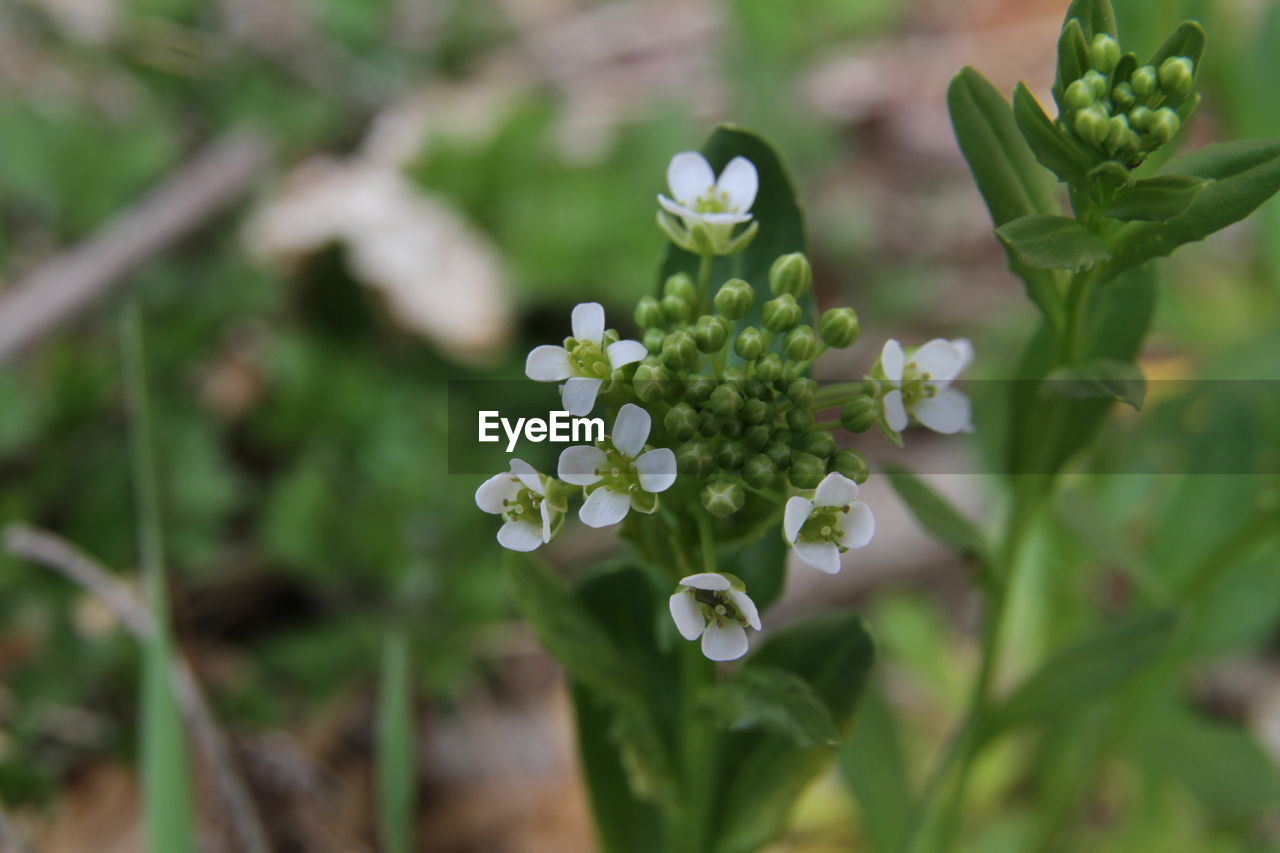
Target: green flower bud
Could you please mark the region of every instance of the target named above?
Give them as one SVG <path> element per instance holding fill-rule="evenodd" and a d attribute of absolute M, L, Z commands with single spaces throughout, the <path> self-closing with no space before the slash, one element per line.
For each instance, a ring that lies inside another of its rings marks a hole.
<path fill-rule="evenodd" d="M 855 449 L 845 449 L 838 452 L 832 461 L 832 470 L 852 480 L 858 484 L 864 483 L 869 475 L 869 465 L 864 455 Z"/>
<path fill-rule="evenodd" d="M 787 331 L 800 321 L 801 310 L 794 297 L 789 294 L 785 293 L 765 303 L 762 307 L 762 323 L 765 329 L 771 332 L 780 333 Z"/>
<path fill-rule="evenodd" d="M 701 495 L 702 506 L 715 517 L 723 518 L 733 514 L 742 508 L 745 501 L 745 494 L 743 490 L 738 484 L 725 481 L 713 481 L 703 488 Z"/>
<path fill-rule="evenodd" d="M 710 438 L 719 435 L 719 422 L 716 416 L 710 411 L 705 410 L 700 413 L 699 426 L 699 432 L 702 436 Z"/>
<path fill-rule="evenodd" d="M 669 334 L 665 339 L 662 347 L 661 358 L 664 365 L 674 371 L 683 370 L 693 366 L 696 362 L 698 355 L 698 350 L 693 337 L 688 331 L 680 330 Z"/>
<path fill-rule="evenodd" d="M 782 364 L 781 357 L 775 353 L 767 353 L 755 362 L 755 375 L 763 381 L 770 382 L 774 381 L 780 378 L 782 374 Z"/>
<path fill-rule="evenodd" d="M 670 437 L 677 441 L 685 441 L 691 439 L 697 434 L 700 422 L 698 413 L 687 403 L 682 402 L 672 407 L 664 417 L 663 424 Z"/>
<path fill-rule="evenodd" d="M 645 330 L 643 338 L 643 343 L 649 352 L 656 355 L 660 353 L 664 340 L 665 342 L 666 334 L 660 327 L 651 327 Z"/>
<path fill-rule="evenodd" d="M 725 380 L 739 382 L 743 380 L 745 375 L 744 369 L 739 365 L 727 365 L 722 372 L 722 375 Z"/>
<path fill-rule="evenodd" d="M 719 352 L 725 345 L 727 338 L 727 333 L 724 325 L 720 320 L 709 315 L 703 315 L 697 320 L 693 333 L 693 337 L 697 347 L 701 352 L 709 354 Z"/>
<path fill-rule="evenodd" d="M 789 429 L 796 432 L 805 432 L 810 428 L 813 422 L 813 414 L 808 408 L 794 407 L 786 411 L 785 420 Z"/>
<path fill-rule="evenodd" d="M 709 445 L 702 441 L 690 441 L 679 446 L 676 451 L 677 469 L 680 474 L 701 477 L 710 474 L 714 469 L 714 457 Z"/>
<path fill-rule="evenodd" d="M 740 412 L 740 416 L 743 421 L 749 424 L 760 424 L 770 417 L 772 408 L 769 404 L 759 399 L 748 399 L 744 404 Z"/>
<path fill-rule="evenodd" d="M 841 425 L 847 430 L 854 433 L 862 433 L 874 426 L 878 418 L 879 408 L 878 402 L 870 397 L 860 396 L 849 401 L 842 408 L 840 414 Z"/>
<path fill-rule="evenodd" d="M 712 379 L 702 375 L 696 374 L 689 377 L 684 386 L 684 399 L 692 403 L 700 403 L 708 399 L 714 389 L 718 384 Z"/>
<path fill-rule="evenodd" d="M 1124 116 L 1113 116 L 1108 122 L 1109 130 L 1105 142 L 1107 148 L 1112 151 L 1117 151 L 1125 147 L 1134 135 L 1127 120 Z"/>
<path fill-rule="evenodd" d="M 1108 118 L 1106 113 L 1099 106 L 1095 105 L 1078 112 L 1075 117 L 1073 126 L 1076 133 L 1082 140 L 1095 145 L 1101 144 L 1105 139 L 1109 130 Z"/>
<path fill-rule="evenodd" d="M 659 364 L 641 363 L 637 368 L 633 377 L 633 384 L 637 395 L 642 401 L 651 403 L 660 401 L 664 398 L 670 378 L 669 372 Z"/>
<path fill-rule="evenodd" d="M 671 323 L 685 323 L 691 319 L 693 311 L 691 302 L 673 294 L 668 294 L 662 298 L 661 305 L 667 320 Z"/>
<path fill-rule="evenodd" d="M 742 407 L 744 401 L 737 389 L 730 384 L 722 384 L 714 389 L 709 398 L 709 407 L 716 415 L 724 417 L 734 417 Z"/>
<path fill-rule="evenodd" d="M 714 299 L 715 307 L 719 314 L 731 320 L 740 319 L 748 313 L 754 303 L 754 291 L 748 283 L 740 279 L 731 279 L 721 286 Z"/>
<path fill-rule="evenodd" d="M 765 340 L 760 330 L 754 327 L 747 327 L 739 334 L 734 343 L 734 352 L 745 361 L 752 361 L 760 357 L 765 352 Z"/>
<path fill-rule="evenodd" d="M 756 454 L 748 459 L 744 464 L 741 472 L 744 480 L 750 485 L 756 488 L 768 488 L 773 484 L 777 474 L 777 467 L 769 457 L 763 454 Z"/>
<path fill-rule="evenodd" d="M 761 451 L 768 446 L 773 437 L 773 427 L 767 423 L 757 423 L 745 429 L 741 438 L 742 443 L 750 451 Z"/>
<path fill-rule="evenodd" d="M 1179 129 L 1180 121 L 1175 111 L 1168 107 L 1163 107 L 1155 111 L 1148 131 L 1162 144 L 1166 143 L 1172 139 Z"/>
<path fill-rule="evenodd" d="M 1096 70 L 1090 70 L 1084 74 L 1082 79 L 1088 87 L 1096 100 L 1104 99 L 1107 95 L 1109 87 L 1106 75 Z"/>
<path fill-rule="evenodd" d="M 824 461 L 813 455 L 802 451 L 796 451 L 791 454 L 788 475 L 793 486 L 798 489 L 815 489 L 826 473 L 826 466 Z"/>
<path fill-rule="evenodd" d="M 817 340 L 812 328 L 804 323 L 792 329 L 784 338 L 783 351 L 788 359 L 799 362 L 807 361 L 813 358 L 817 349 Z"/>
<path fill-rule="evenodd" d="M 1147 132 L 1149 129 L 1154 118 L 1154 111 L 1144 106 L 1136 106 L 1128 114 L 1129 121 L 1132 127 L 1141 132 Z"/>
<path fill-rule="evenodd" d="M 1140 67 L 1133 72 L 1130 81 L 1134 92 L 1137 97 L 1145 99 L 1156 93 L 1159 83 L 1157 70 L 1150 65 Z"/>
<path fill-rule="evenodd" d="M 782 469 L 789 466 L 792 452 L 791 448 L 783 441 L 779 440 L 775 436 L 775 440 L 766 447 L 764 455 L 772 461 L 777 469 Z"/>
<path fill-rule="evenodd" d="M 1120 57 L 1120 48 L 1115 39 L 1106 33 L 1099 33 L 1093 38 L 1089 51 L 1090 64 L 1093 68 L 1104 74 L 1109 74 L 1118 64 Z"/>
<path fill-rule="evenodd" d="M 836 442 L 834 436 L 826 430 L 814 430 L 802 435 L 799 444 L 799 449 L 823 459 L 830 459 L 836 453 Z"/>
<path fill-rule="evenodd" d="M 789 383 L 786 390 L 786 396 L 797 406 L 806 408 L 810 405 L 817 390 L 817 383 L 811 378 L 798 378 Z"/>
<path fill-rule="evenodd" d="M 1095 101 L 1094 95 L 1088 84 L 1082 78 L 1072 82 L 1065 91 L 1063 99 L 1064 106 L 1072 110 L 1084 109 L 1092 105 Z"/>
<path fill-rule="evenodd" d="M 771 292 L 776 296 L 787 295 L 798 297 L 808 292 L 812 284 L 812 269 L 807 259 L 803 253 L 794 253 L 778 257 L 771 267 L 769 275 Z"/>
<path fill-rule="evenodd" d="M 724 443 L 715 454 L 715 463 L 721 470 L 732 471 L 739 469 L 746 460 L 746 449 L 741 442 L 735 440 Z"/>
<path fill-rule="evenodd" d="M 1133 107 L 1136 102 L 1136 97 L 1134 92 L 1130 83 L 1126 82 L 1121 82 L 1114 87 L 1112 91 L 1112 98 L 1118 110 L 1122 111 L 1126 111 Z"/>
<path fill-rule="evenodd" d="M 1175 98 L 1181 98 L 1189 94 L 1193 86 L 1194 78 L 1194 67 L 1192 61 L 1186 57 L 1168 57 L 1161 65 L 1158 72 L 1158 77 L 1161 90 L 1168 95 Z"/>
<path fill-rule="evenodd" d="M 766 383 L 758 379 L 752 379 L 745 382 L 742 387 L 743 392 L 745 396 L 754 399 L 764 399 L 769 394 L 770 388 Z"/>
<path fill-rule="evenodd" d="M 651 296 L 644 296 L 638 303 L 634 313 L 635 322 L 642 330 L 661 325 L 665 322 L 665 315 L 658 300 Z"/>
<path fill-rule="evenodd" d="M 739 417 L 731 416 L 727 417 L 721 416 L 716 418 L 717 434 L 726 439 L 735 440 L 741 437 L 745 431 L 746 426 Z"/>
<path fill-rule="evenodd" d="M 692 278 L 687 273 L 679 272 L 667 278 L 663 287 L 663 296 L 673 296 L 691 304 L 697 300 L 697 288 Z"/>
<path fill-rule="evenodd" d="M 819 332 L 823 341 L 831 347 L 838 348 L 845 348 L 854 344 L 860 335 L 860 325 L 856 314 L 852 308 L 846 307 L 828 309 L 822 314 L 819 324 Z"/>

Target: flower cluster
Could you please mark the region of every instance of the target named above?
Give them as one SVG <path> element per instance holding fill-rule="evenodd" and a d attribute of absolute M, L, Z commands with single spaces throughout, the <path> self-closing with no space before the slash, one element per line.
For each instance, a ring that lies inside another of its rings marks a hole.
<path fill-rule="evenodd" d="M 1193 89 L 1196 69 L 1191 57 L 1169 56 L 1157 65 L 1139 65 L 1133 53 L 1122 55 L 1116 39 L 1105 33 L 1098 33 L 1087 50 L 1090 69 L 1077 79 L 1064 86 L 1059 102 L 1061 127 L 1105 158 L 1114 159 L 1133 169 L 1172 138 L 1200 101 Z"/>
<path fill-rule="evenodd" d="M 665 279 L 660 294 L 640 299 L 633 315 L 641 340 L 626 339 L 606 325 L 603 307 L 587 302 L 574 308 L 565 344 L 537 346 L 528 356 L 525 373 L 533 380 L 559 383 L 565 409 L 584 416 L 601 403 L 616 413 L 610 436 L 592 445 L 569 447 L 560 454 L 555 477 L 545 477 L 520 460 L 482 485 L 475 496 L 480 508 L 505 518 L 498 539 L 504 547 L 527 552 L 556 536 L 574 493 L 581 493 L 580 521 L 595 529 L 615 525 L 655 564 L 669 566 L 677 587 L 668 604 L 676 629 L 687 640 L 700 639 L 705 656 L 716 661 L 737 659 L 748 651 L 747 629 L 762 630 L 761 619 L 740 578 L 714 570 L 716 541 L 747 541 L 769 527 L 779 531 L 801 561 L 829 574 L 840 571 L 843 553 L 869 544 L 876 528 L 872 511 L 857 495 L 869 472 L 867 460 L 857 449 L 841 447 L 834 433 L 841 426 L 857 434 L 877 426 L 896 444 L 912 421 L 944 434 L 971 429 L 968 400 L 950 385 L 973 358 L 967 341 L 933 340 L 911 352 L 889 340 L 870 374 L 861 381 L 820 386 L 810 376 L 813 363 L 826 349 L 853 347 L 861 333 L 854 309 L 840 306 L 823 312 L 814 326 L 804 320 L 813 274 L 806 256 L 795 252 L 774 259 L 768 274 L 769 298 L 757 305 L 757 289 L 735 277 L 711 286 L 712 259 L 742 251 L 758 230 L 751 211 L 759 184 L 755 166 L 741 156 L 730 161 L 718 178 L 702 155 L 686 151 L 675 156 L 667 173 L 672 197 L 660 196 L 659 224 L 675 244 L 702 257 L 699 280 L 681 271 Z M 685 552 L 689 541 L 702 550 L 704 571 L 695 572 Z M 839 411 L 838 419 L 818 420 L 820 412 Z"/>

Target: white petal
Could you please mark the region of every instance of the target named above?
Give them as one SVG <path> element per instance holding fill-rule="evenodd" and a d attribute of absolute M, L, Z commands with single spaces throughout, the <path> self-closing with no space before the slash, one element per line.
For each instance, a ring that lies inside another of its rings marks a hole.
<path fill-rule="evenodd" d="M 738 212 L 749 211 L 755 199 L 758 188 L 758 179 L 757 170 L 751 162 L 743 157 L 737 156 L 730 161 L 722 172 L 717 182 L 717 189 L 728 195 L 730 207 Z"/>
<path fill-rule="evenodd" d="M 842 545 L 846 548 L 861 548 L 868 544 L 874 536 L 875 530 L 875 524 L 874 517 L 869 507 L 864 502 L 854 502 L 841 522 L 842 534 Z"/>
<path fill-rule="evenodd" d="M 510 550 L 521 552 L 528 552 L 534 550 L 544 542 L 540 527 L 526 522 L 508 521 L 498 530 L 497 539 L 499 544 Z"/>
<path fill-rule="evenodd" d="M 687 206 L 691 205 L 715 184 L 715 175 L 706 159 L 699 152 L 687 151 L 678 153 L 670 161 L 667 173 L 668 186 L 677 201 Z"/>
<path fill-rule="evenodd" d="M 753 601 L 743 592 L 735 590 L 730 590 L 729 596 L 749 625 L 757 631 L 762 630 L 762 627 L 758 611 Z"/>
<path fill-rule="evenodd" d="M 580 519 L 589 527 L 598 528 L 613 525 L 623 520 L 630 508 L 630 497 L 625 493 L 615 492 L 605 488 L 598 488 L 589 495 L 579 511 Z"/>
<path fill-rule="evenodd" d="M 961 354 L 962 362 L 957 374 L 965 369 L 972 363 L 974 356 L 974 351 L 971 342 L 967 339 L 955 339 L 950 342 Z"/>
<path fill-rule="evenodd" d="M 830 574 L 838 573 L 841 567 L 839 550 L 835 544 L 828 542 L 797 542 L 794 547 L 797 555 L 802 561 L 813 567 Z"/>
<path fill-rule="evenodd" d="M 603 307 L 599 303 L 591 302 L 576 304 L 571 315 L 571 325 L 573 337 L 579 341 L 589 341 L 602 346 L 605 328 L 605 316 Z"/>
<path fill-rule="evenodd" d="M 719 213 L 711 213 L 697 214 L 698 218 L 710 225 L 731 225 L 749 221 L 753 218 L 751 214 L 747 213 L 737 213 L 721 212 Z"/>
<path fill-rule="evenodd" d="M 607 347 L 606 353 L 612 368 L 616 369 L 643 359 L 647 354 L 647 349 L 642 343 L 632 340 L 618 340 Z"/>
<path fill-rule="evenodd" d="M 483 511 L 492 514 L 502 514 L 505 509 L 504 502 L 513 500 L 519 492 L 520 485 L 508 472 L 494 476 L 485 481 L 477 490 L 475 494 L 476 505 Z"/>
<path fill-rule="evenodd" d="M 924 399 L 914 407 L 913 414 L 922 425 L 942 434 L 953 434 L 970 428 L 970 403 L 965 394 L 953 389 L 944 389 L 933 397 Z"/>
<path fill-rule="evenodd" d="M 701 646 L 703 654 L 710 660 L 720 662 L 736 660 L 746 654 L 749 647 L 745 629 L 737 622 L 727 622 L 722 625 L 714 621 L 708 625 L 703 633 Z"/>
<path fill-rule="evenodd" d="M 784 533 L 787 542 L 794 543 L 803 525 L 812 513 L 813 507 L 813 502 L 806 498 L 797 495 L 790 498 L 785 506 L 784 517 Z"/>
<path fill-rule="evenodd" d="M 645 452 L 638 457 L 635 464 L 642 489 L 647 492 L 658 493 L 666 490 L 675 482 L 677 474 L 676 458 L 674 452 L 666 447 Z"/>
<path fill-rule="evenodd" d="M 905 361 L 904 353 L 899 343 L 893 339 L 888 339 L 883 347 L 880 360 L 882 368 L 887 379 L 897 382 L 902 380 Z"/>
<path fill-rule="evenodd" d="M 517 477 L 523 486 L 539 495 L 544 494 L 541 478 L 536 470 L 529 464 L 518 458 L 512 458 L 509 463 L 511 472 Z"/>
<path fill-rule="evenodd" d="M 643 447 L 651 429 L 651 417 L 646 410 L 634 404 L 628 403 L 621 407 L 615 420 L 611 436 L 615 448 L 630 457 L 635 457 Z"/>
<path fill-rule="evenodd" d="M 908 417 L 903 402 L 901 390 L 895 389 L 888 392 L 883 399 L 883 406 L 886 420 L 890 428 L 898 432 L 904 430 L 908 424 Z"/>
<path fill-rule="evenodd" d="M 695 219 L 700 218 L 700 214 L 689 208 L 663 195 L 659 194 L 657 198 L 661 207 L 669 213 L 682 219 Z"/>
<path fill-rule="evenodd" d="M 529 354 L 526 361 L 526 376 L 536 381 L 560 381 L 566 379 L 572 375 L 569 363 L 567 350 L 563 347 L 551 345 L 544 345 L 534 348 Z"/>
<path fill-rule="evenodd" d="M 727 578 L 720 574 L 712 572 L 703 572 L 684 577 L 678 582 L 684 586 L 711 591 L 726 591 L 731 589 L 731 583 Z"/>
<path fill-rule="evenodd" d="M 577 377 L 570 377 L 562 387 L 562 404 L 570 414 L 579 416 L 588 415 L 594 407 L 597 396 L 603 380 L 593 378 Z"/>
<path fill-rule="evenodd" d="M 669 597 L 669 609 L 674 622 L 681 636 L 690 641 L 697 639 L 702 633 L 705 627 L 705 621 L 700 606 L 693 596 L 681 590 Z"/>
<path fill-rule="evenodd" d="M 595 446 L 581 445 L 566 448 L 560 455 L 557 468 L 557 478 L 573 486 L 588 486 L 597 482 L 602 478 L 597 472 L 607 464 L 607 458 L 604 452 Z"/>
<path fill-rule="evenodd" d="M 540 503 L 541 523 L 541 531 L 543 543 L 551 541 L 552 523 L 552 511 L 548 502 L 544 500 Z"/>
<path fill-rule="evenodd" d="M 950 342 L 941 338 L 931 340 L 919 348 L 911 358 L 920 374 L 926 374 L 934 381 L 948 382 L 958 374 L 964 363 L 964 354 Z"/>
<path fill-rule="evenodd" d="M 814 505 L 822 506 L 842 507 L 854 501 L 857 497 L 859 489 L 856 483 L 850 479 L 836 472 L 832 472 L 825 476 L 815 490 Z"/>

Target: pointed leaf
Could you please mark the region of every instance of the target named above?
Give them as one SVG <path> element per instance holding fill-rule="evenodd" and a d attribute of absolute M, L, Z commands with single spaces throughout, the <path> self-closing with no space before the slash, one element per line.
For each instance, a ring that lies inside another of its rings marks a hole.
<path fill-rule="evenodd" d="M 913 815 L 909 778 L 901 737 L 890 706 L 874 684 L 865 693 L 858 710 L 851 736 L 839 756 L 840 767 L 859 803 L 861 821 L 876 853 L 895 853 L 902 850 L 911 830 Z"/>
<path fill-rule="evenodd" d="M 1145 380 L 1140 368 L 1135 364 L 1115 359 L 1096 358 L 1077 365 L 1063 367 L 1050 374 L 1046 381 L 1047 387 L 1055 392 L 1074 399 L 1086 399 L 1097 398 L 1117 401 L 1127 404 L 1136 411 L 1141 409 L 1145 398 Z"/>
<path fill-rule="evenodd" d="M 1186 57 L 1192 60 L 1194 73 L 1198 74 L 1207 36 L 1202 27 L 1194 21 L 1183 21 L 1175 29 L 1153 56 L 1149 64 L 1157 68 L 1168 57 Z"/>
<path fill-rule="evenodd" d="M 1040 164 L 1051 171 L 1064 183 L 1085 184 L 1092 165 L 1090 158 L 1050 120 L 1034 97 L 1023 83 L 1019 83 L 1015 89 L 1013 103 L 1014 118 L 1020 131 Z"/>
<path fill-rule="evenodd" d="M 1114 9 L 1110 0 L 1073 0 L 1064 16 L 1064 22 L 1074 19 L 1079 21 L 1085 36 L 1086 42 L 1091 42 L 1095 34 L 1104 33 L 1116 38 L 1117 32 Z"/>
<path fill-rule="evenodd" d="M 1105 212 L 1108 217 L 1123 221 L 1141 221 L 1164 222 L 1183 214 L 1209 182 L 1204 179 L 1186 175 L 1162 175 L 1138 181 L 1120 190 Z"/>
<path fill-rule="evenodd" d="M 1061 107 L 1062 97 L 1067 87 L 1073 82 L 1081 78 L 1090 68 L 1087 43 L 1080 22 L 1074 18 L 1066 21 L 1058 41 L 1058 54 L 1057 72 L 1053 90 L 1055 100 Z"/>
<path fill-rule="evenodd" d="M 707 709 L 721 718 L 731 730 L 759 728 L 782 735 L 800 747 L 839 744 L 839 734 L 825 704 L 810 685 L 794 673 L 773 667 L 761 665 L 740 668 L 733 676 L 708 690 L 705 699 Z"/>
<path fill-rule="evenodd" d="M 886 464 L 883 469 L 892 487 L 925 529 L 939 541 L 960 554 L 984 558 L 987 552 L 983 536 L 974 524 L 960 513 L 952 504 L 914 474 L 900 467 Z"/>
<path fill-rule="evenodd" d="M 1075 220 L 1060 216 L 1035 215 L 1016 219 L 997 228 L 995 233 L 1008 250 L 1023 264 L 1036 269 L 1079 269 L 1091 266 L 1111 256 L 1102 239 Z"/>

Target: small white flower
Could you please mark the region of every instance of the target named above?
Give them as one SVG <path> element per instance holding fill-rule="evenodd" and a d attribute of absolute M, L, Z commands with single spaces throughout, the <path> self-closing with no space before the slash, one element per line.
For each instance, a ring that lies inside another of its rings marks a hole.
<path fill-rule="evenodd" d="M 908 359 L 898 341 L 891 339 L 884 346 L 880 361 L 889 390 L 882 399 L 887 425 L 896 432 L 904 430 L 912 419 L 935 432 L 946 434 L 972 431 L 970 402 L 964 394 L 949 387 L 972 360 L 973 350 L 969 341 L 962 339 L 950 341 L 941 338 L 932 340 L 920 347 Z"/>
<path fill-rule="evenodd" d="M 866 546 L 874 536 L 875 522 L 870 507 L 857 500 L 859 489 L 855 482 L 833 471 L 819 483 L 812 500 L 799 495 L 789 498 L 784 510 L 784 532 L 787 541 L 792 544 L 800 559 L 819 570 L 834 574 L 841 570 L 841 554 L 850 549 Z"/>
<path fill-rule="evenodd" d="M 559 513 L 552 507 L 547 499 L 545 483 L 541 475 L 529 464 L 517 458 L 511 458 L 509 472 L 496 475 L 484 482 L 475 492 L 476 505 L 485 512 L 501 516 L 506 520 L 497 535 L 498 542 L 507 549 L 524 552 L 531 551 L 550 540 Z"/>
<path fill-rule="evenodd" d="M 631 508 L 646 512 L 655 512 L 657 504 L 656 494 L 668 489 L 676 479 L 676 459 L 673 451 L 665 447 L 642 452 L 651 428 L 651 416 L 643 408 L 629 403 L 622 406 L 614 423 L 611 439 L 598 446 L 583 445 L 566 448 L 559 458 L 558 477 L 566 483 L 591 488 L 579 512 L 581 520 L 590 527 L 604 527 L 621 522 Z"/>
<path fill-rule="evenodd" d="M 604 309 L 600 303 L 580 303 L 573 309 L 571 319 L 572 337 L 565 340 L 565 346 L 546 345 L 535 347 L 526 358 L 526 375 L 535 381 L 550 382 L 564 381 L 562 397 L 565 408 L 572 415 L 588 415 L 592 409 L 601 386 L 614 370 L 642 359 L 648 353 L 643 344 L 633 340 L 618 340 L 606 344 Z"/>
<path fill-rule="evenodd" d="M 746 626 L 760 632 L 761 624 L 757 608 L 745 592 L 742 582 L 732 575 L 706 572 L 681 578 L 679 590 L 669 597 L 669 608 L 677 629 L 685 639 L 691 641 L 702 638 L 701 649 L 706 658 L 715 661 L 730 661 L 742 657 L 748 650 Z"/>
<path fill-rule="evenodd" d="M 755 224 L 736 239 L 730 240 L 735 225 L 752 221 L 751 209 L 758 190 L 758 176 L 755 166 L 744 157 L 735 157 L 725 167 L 718 179 L 706 159 L 700 153 L 688 151 L 676 154 L 669 163 L 667 177 L 672 199 L 659 193 L 658 202 L 667 213 L 681 221 L 683 228 L 659 212 L 659 224 L 672 240 L 686 249 L 698 253 L 731 254 L 743 248 L 754 234 Z M 706 245 L 699 245 L 699 234 Z"/>

